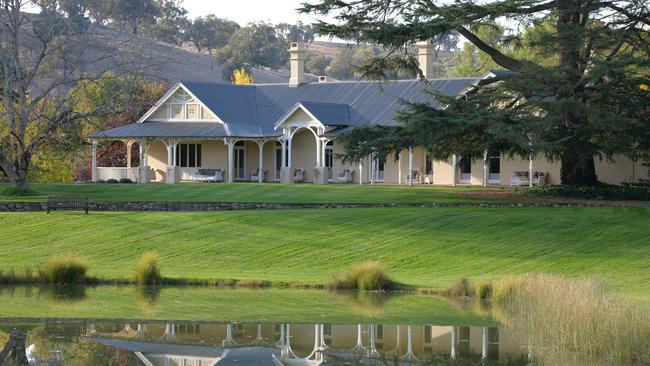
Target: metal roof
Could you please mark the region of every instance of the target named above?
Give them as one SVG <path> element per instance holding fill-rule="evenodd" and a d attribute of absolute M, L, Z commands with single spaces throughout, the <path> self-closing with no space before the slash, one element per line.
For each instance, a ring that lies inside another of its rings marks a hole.
<path fill-rule="evenodd" d="M 346 126 L 350 124 L 350 120 L 349 105 L 347 104 L 301 101 L 300 104 L 319 121 L 324 125 L 329 126 Z"/>
<path fill-rule="evenodd" d="M 89 136 L 89 138 L 152 138 L 170 137 L 189 138 L 220 138 L 228 136 L 224 127 L 221 123 L 215 122 L 147 122 L 143 123 L 134 123 L 109 130 L 95 133 Z"/>
<path fill-rule="evenodd" d="M 180 83 L 225 123 L 227 128 L 216 122 L 146 122 L 124 126 L 116 129 L 94 134 L 89 138 L 164 137 L 194 138 L 235 137 L 275 137 L 282 134 L 274 128 L 275 123 L 299 103 L 324 124 L 347 126 L 356 126 L 372 124 L 383 125 L 394 125 L 394 114 L 403 108 L 401 99 L 410 101 L 427 103 L 436 108 L 440 105 L 427 91 L 450 96 L 461 95 L 486 77 L 461 78 L 421 80 L 404 80 L 384 82 L 378 81 L 359 81 L 306 83 L 294 88 L 286 84 L 261 84 L 241 85 L 201 82 L 182 82 Z"/>

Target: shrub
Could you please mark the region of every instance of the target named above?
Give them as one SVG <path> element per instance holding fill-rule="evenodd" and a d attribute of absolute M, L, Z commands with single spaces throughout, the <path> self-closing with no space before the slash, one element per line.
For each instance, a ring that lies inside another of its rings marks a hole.
<path fill-rule="evenodd" d="M 107 182 L 103 179 L 98 179 L 94 182 L 97 183 L 102 184 Z"/>
<path fill-rule="evenodd" d="M 523 194 L 549 197 L 587 199 L 606 200 L 650 200 L 650 184 L 632 184 L 627 183 L 620 185 L 612 185 L 602 184 L 591 186 L 555 185 L 551 185 L 535 187 L 530 189 L 520 190 Z"/>
<path fill-rule="evenodd" d="M 476 298 L 481 301 L 490 300 L 492 299 L 493 287 L 493 286 L 490 282 L 482 281 L 478 281 L 475 285 L 475 290 Z"/>
<path fill-rule="evenodd" d="M 56 284 L 83 284 L 86 280 L 86 274 L 88 267 L 88 263 L 85 258 L 77 256 L 60 254 L 55 256 L 50 257 L 40 269 L 40 276 L 43 281 Z"/>
<path fill-rule="evenodd" d="M 506 306 L 511 303 L 515 299 L 517 295 L 517 291 L 521 288 L 522 283 L 522 279 L 517 277 L 506 277 L 508 278 L 503 278 L 494 284 L 493 288 L 492 299 L 493 303 L 500 306 Z"/>
<path fill-rule="evenodd" d="M 161 284 L 161 278 L 159 261 L 159 257 L 156 253 L 147 251 L 143 253 L 135 267 L 134 275 L 134 279 L 137 284 L 146 286 L 157 285 Z"/>
<path fill-rule="evenodd" d="M 450 287 L 449 292 L 450 296 L 458 298 L 474 298 L 476 294 L 474 288 L 466 277 L 461 277 Z"/>
<path fill-rule="evenodd" d="M 327 287 L 339 289 L 356 289 L 366 291 L 388 290 L 393 287 L 393 282 L 389 277 L 383 265 L 375 261 L 366 261 L 357 264 L 351 267 L 342 278 L 333 278 L 330 282 Z"/>
<path fill-rule="evenodd" d="M 134 182 L 131 179 L 127 178 L 121 178 L 119 181 L 119 183 L 126 184 L 130 184 Z"/>
<path fill-rule="evenodd" d="M 113 184 L 117 184 L 118 182 L 118 180 L 116 179 L 111 178 L 111 179 L 106 180 L 106 183 Z"/>

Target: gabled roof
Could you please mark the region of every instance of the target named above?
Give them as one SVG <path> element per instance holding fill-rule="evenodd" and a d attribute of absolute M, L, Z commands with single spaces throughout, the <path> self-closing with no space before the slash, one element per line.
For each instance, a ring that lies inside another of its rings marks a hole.
<path fill-rule="evenodd" d="M 436 109 L 440 105 L 427 91 L 450 96 L 459 96 L 474 88 L 479 83 L 494 78 L 495 74 L 489 74 L 483 77 L 478 77 L 422 80 L 404 80 L 384 82 L 376 81 L 355 81 L 306 83 L 294 88 L 286 84 L 263 84 L 239 85 L 190 81 L 183 81 L 179 83 L 226 125 L 220 128 L 216 126 L 209 133 L 203 130 L 204 126 L 192 126 L 185 122 L 164 122 L 180 128 L 156 125 L 152 131 L 143 126 L 105 132 L 123 138 L 130 133 L 136 134 L 129 137 L 219 137 L 223 136 L 242 137 L 275 137 L 282 134 L 276 129 L 276 123 L 299 103 L 325 125 L 351 127 L 371 124 L 384 125 L 394 125 L 394 114 L 402 108 L 401 99 L 416 102 L 428 103 Z M 96 134 L 89 137 L 102 138 L 102 134 Z M 164 135 L 177 132 L 185 135 Z M 140 125 L 149 125 L 155 122 L 144 122 Z M 149 132 L 143 132 L 138 129 L 144 129 Z M 214 125 L 222 125 L 216 121 Z"/>

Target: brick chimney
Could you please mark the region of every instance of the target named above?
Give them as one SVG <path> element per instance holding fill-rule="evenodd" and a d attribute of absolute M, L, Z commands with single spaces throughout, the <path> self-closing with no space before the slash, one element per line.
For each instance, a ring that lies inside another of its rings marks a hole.
<path fill-rule="evenodd" d="M 303 42 L 291 42 L 291 46 L 289 50 L 290 54 L 290 76 L 289 85 L 292 87 L 296 87 L 303 83 L 305 79 L 304 74 L 304 70 L 305 56 L 306 50 Z"/>
<path fill-rule="evenodd" d="M 417 41 L 416 45 L 418 49 L 418 57 L 419 67 L 425 79 L 433 78 L 433 68 L 435 44 L 433 43 L 433 39 L 426 39 L 428 40 Z"/>

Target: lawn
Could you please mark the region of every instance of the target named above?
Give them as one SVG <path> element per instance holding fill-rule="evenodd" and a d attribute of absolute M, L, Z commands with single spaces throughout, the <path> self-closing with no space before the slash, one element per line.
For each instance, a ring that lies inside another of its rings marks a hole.
<path fill-rule="evenodd" d="M 405 186 L 364 185 L 342 184 L 335 185 L 293 184 L 289 185 L 271 184 L 238 183 L 236 184 L 177 184 L 173 185 L 149 184 L 32 184 L 32 187 L 43 195 L 30 197 L 10 197 L 0 195 L 0 201 L 46 201 L 48 195 L 74 194 L 87 195 L 91 201 L 102 202 L 224 202 L 282 203 L 422 203 L 445 202 L 484 202 L 488 200 L 484 198 L 462 196 L 460 193 L 480 190 L 483 188 L 437 187 L 425 185 Z M 0 193 L 7 189 L 9 184 L 0 184 Z M 490 190 L 502 192 L 506 189 L 495 188 Z"/>
<path fill-rule="evenodd" d="M 191 213 L 139 212 L 94 212 L 89 215 L 70 212 L 44 213 L 0 213 L 0 269 L 21 271 L 28 267 L 35 268 L 53 253 L 73 253 L 88 257 L 91 263 L 90 275 L 107 278 L 128 278 L 141 251 L 154 250 L 162 256 L 163 276 L 179 278 L 222 279 L 256 279 L 305 283 L 323 283 L 352 264 L 367 259 L 377 259 L 384 263 L 395 280 L 409 286 L 445 288 L 461 275 L 492 279 L 507 275 L 531 272 L 558 273 L 574 277 L 591 276 L 605 279 L 620 291 L 635 298 L 650 299 L 650 208 L 531 208 L 509 209 L 479 208 L 410 208 L 212 212 Z"/>

